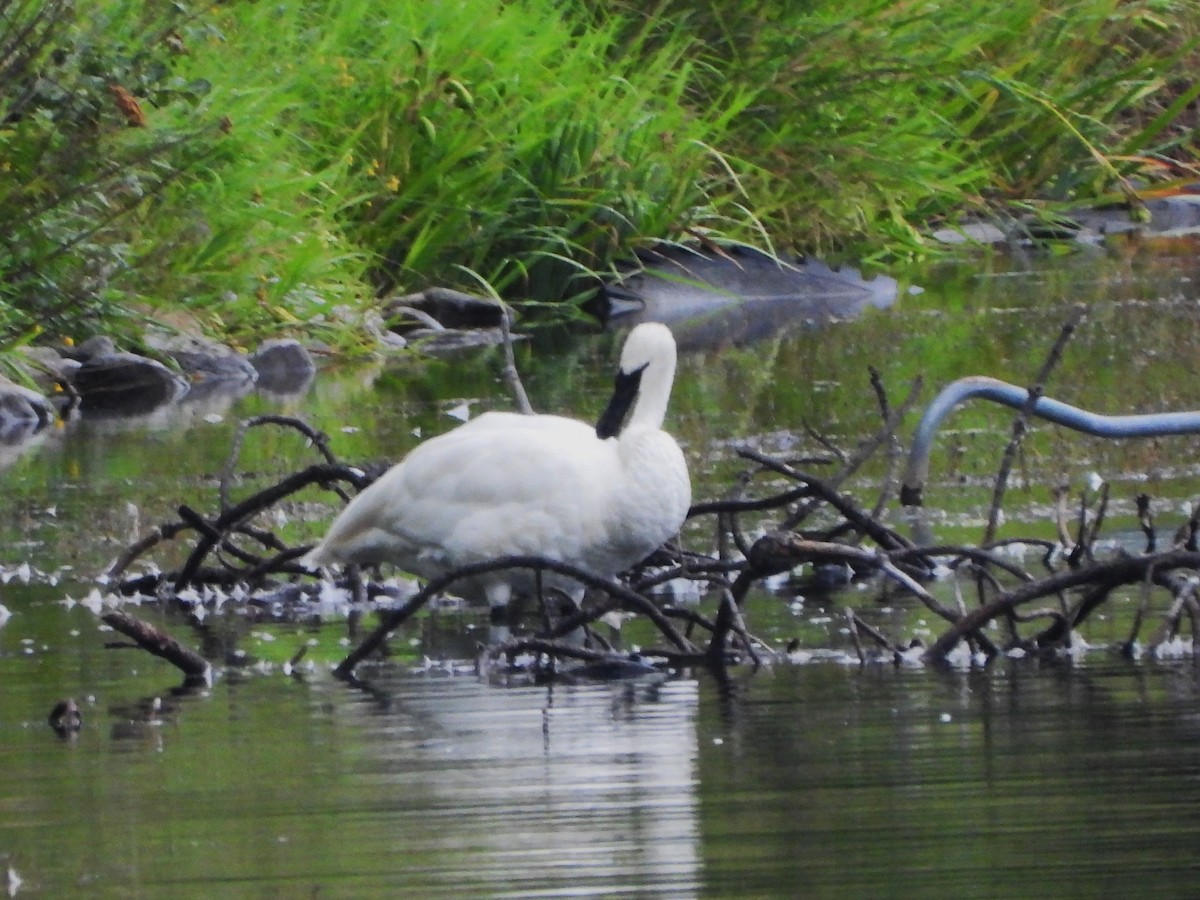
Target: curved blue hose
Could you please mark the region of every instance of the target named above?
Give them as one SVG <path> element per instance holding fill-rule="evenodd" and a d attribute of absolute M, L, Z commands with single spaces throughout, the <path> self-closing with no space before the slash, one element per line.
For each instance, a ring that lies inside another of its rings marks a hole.
<path fill-rule="evenodd" d="M 955 381 L 943 388 L 925 411 L 914 435 L 901 490 L 901 503 L 906 506 L 922 506 L 922 491 L 928 476 L 929 458 L 934 437 L 943 419 L 956 407 L 967 400 L 978 398 L 990 400 L 1019 410 L 1024 407 L 1029 395 L 1028 390 L 987 376 L 970 376 Z M 1200 433 L 1200 411 L 1193 411 L 1110 416 L 1097 414 L 1042 396 L 1030 411 L 1039 418 L 1095 436 L 1110 438 L 1148 437 Z"/>

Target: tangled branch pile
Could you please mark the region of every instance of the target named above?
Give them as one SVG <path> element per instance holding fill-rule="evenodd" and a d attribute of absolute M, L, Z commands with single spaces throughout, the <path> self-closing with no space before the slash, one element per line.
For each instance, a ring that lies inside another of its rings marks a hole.
<path fill-rule="evenodd" d="M 590 588 L 583 608 L 562 611 L 542 597 L 540 620 L 520 635 L 488 650 L 493 663 L 531 654 L 544 665 L 559 660 L 580 660 L 602 671 L 624 671 L 629 667 L 757 664 L 783 655 L 749 631 L 747 596 L 755 585 L 808 564 L 846 566 L 859 578 L 875 578 L 888 602 L 905 595 L 924 605 L 946 624 L 931 644 L 884 634 L 847 608 L 847 621 L 860 661 L 885 660 L 939 664 L 957 660 L 982 660 L 1013 651 L 1056 653 L 1070 648 L 1074 633 L 1119 587 L 1140 584 L 1169 591 L 1173 602 L 1151 648 L 1178 632 L 1186 613 L 1194 634 L 1200 633 L 1198 510 L 1168 548 L 1159 549 L 1148 497 L 1137 499 L 1146 544 L 1143 552 L 1102 555 L 1097 546 L 1109 499 L 1105 486 L 1095 510 L 1083 509 L 1074 535 L 1069 534 L 1065 491 L 1060 496 L 1059 541 L 1021 540 L 1044 550 L 1038 574 L 1026 569 L 1004 550 L 1013 540 L 986 542 L 979 546 L 918 546 L 885 523 L 901 449 L 895 430 L 918 396 L 919 382 L 895 411 L 875 373 L 872 378 L 882 425 L 851 454 L 841 454 L 838 472 L 820 479 L 803 468 L 817 460 L 784 460 L 744 448 L 737 453 L 750 465 L 725 498 L 696 504 L 689 513 L 689 535 L 711 522 L 713 553 L 684 552 L 679 546 L 666 547 L 620 582 L 598 577 L 570 565 L 537 557 L 508 558 L 458 569 L 401 599 L 394 587 L 351 569 L 336 588 L 358 603 L 376 605 L 380 624 L 334 670 L 343 678 L 378 651 L 392 632 L 460 579 L 512 567 L 567 574 Z M 324 436 L 295 418 L 264 416 L 242 422 L 220 487 L 220 509 L 208 515 L 183 505 L 177 520 L 159 525 L 127 550 L 106 573 L 121 594 L 149 596 L 170 604 L 203 590 L 227 603 L 290 603 L 298 618 L 329 587 L 295 562 L 309 546 L 290 546 L 265 524 L 277 506 L 316 485 L 346 498 L 345 487 L 360 491 L 383 470 L 365 471 L 336 460 Z M 227 487 L 247 430 L 266 424 L 296 429 L 318 450 L 321 460 L 237 502 L 230 502 Z M 593 626 L 613 612 L 642 617 L 653 625 L 662 645 L 642 649 L 635 660 L 613 648 Z M 869 510 L 840 488 L 880 450 L 890 460 L 884 486 Z M 187 534 L 194 542 L 184 562 L 175 570 L 129 575 L 131 567 L 162 543 Z M 105 619 L 148 649 L 173 660 L 195 678 L 196 658 L 172 657 L 168 639 L 134 632 L 145 625 L 124 614 Z M 711 614 L 656 599 L 654 590 L 677 579 L 696 582 L 715 608 Z M 950 607 L 930 593 L 929 584 L 948 576 L 973 587 L 978 603 L 970 606 L 960 598 Z M 1135 648 L 1146 607 L 1144 600 L 1124 649 Z M 769 493 L 754 489 L 765 477 L 772 480 Z M 1024 428 L 1018 416 L 1011 452 Z M 999 502 L 1004 466 L 995 491 Z M 748 539 L 748 526 L 762 536 Z"/>

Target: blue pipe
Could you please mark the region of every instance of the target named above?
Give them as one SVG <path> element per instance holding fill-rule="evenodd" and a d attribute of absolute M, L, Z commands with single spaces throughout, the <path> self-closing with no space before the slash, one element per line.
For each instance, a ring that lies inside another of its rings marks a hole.
<path fill-rule="evenodd" d="M 943 389 L 926 409 L 914 435 L 901 490 L 901 503 L 906 506 L 922 506 L 922 489 L 928 477 L 929 459 L 934 437 L 943 419 L 956 407 L 967 400 L 978 398 L 990 400 L 1019 410 L 1026 404 L 1029 394 L 1028 390 L 993 378 L 982 376 L 970 376 L 952 382 Z M 1148 437 L 1200 433 L 1200 411 L 1193 411 L 1110 416 L 1093 413 L 1044 396 L 1031 409 L 1032 414 L 1048 421 L 1094 436 L 1110 438 Z"/>

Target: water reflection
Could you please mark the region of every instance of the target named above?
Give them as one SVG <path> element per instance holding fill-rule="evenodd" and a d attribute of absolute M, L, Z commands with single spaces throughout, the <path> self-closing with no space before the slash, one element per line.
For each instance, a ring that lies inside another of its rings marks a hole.
<path fill-rule="evenodd" d="M 746 682 L 731 711 L 720 704 L 721 719 L 701 719 L 701 733 L 717 731 L 721 742 L 700 741 L 706 896 L 917 897 L 1182 896 L 1181 861 L 1189 858 L 1200 829 L 1190 811 L 1200 797 L 1200 747 L 1194 739 L 1198 693 L 1191 667 L 1132 673 L 1121 665 L 1078 668 L 1016 664 L 957 675 L 849 668 L 782 669 Z"/>
<path fill-rule="evenodd" d="M 1200 836 L 1200 688 L 1192 665 L 1135 664 L 1094 655 L 1081 662 L 998 661 L 991 669 L 956 672 L 826 664 L 739 671 L 728 683 L 703 675 L 612 684 L 496 684 L 473 676 L 415 673 L 398 664 L 371 668 L 364 686 L 349 687 L 318 671 L 305 680 L 230 671 L 210 689 L 182 694 L 169 690 L 163 664 L 137 652 L 109 650 L 86 611 L 57 604 L 46 587 L 9 587 L 13 616 L 0 631 L 0 810 L 0 850 L 32 895 L 304 895 L 450 897 L 662 896 L 673 897 L 1184 896 L 1179 875 Z M 44 720 L 54 698 L 77 697 L 84 721 L 75 739 L 61 742 Z"/>
<path fill-rule="evenodd" d="M 498 896 L 614 896 L 681 896 L 697 891 L 699 856 L 696 816 L 697 688 L 695 681 L 654 679 L 624 683 L 495 689 L 472 679 L 413 679 L 400 676 L 373 681 L 372 696 L 357 707 L 370 738 L 360 770 L 409 852 L 437 854 L 453 850 L 445 867 L 427 867 L 425 875 L 449 893 Z"/>
<path fill-rule="evenodd" d="M 12 465 L 24 455 L 40 448 L 50 435 L 55 433 L 55 428 L 44 426 L 36 422 L 20 421 L 0 424 L 0 471 Z"/>

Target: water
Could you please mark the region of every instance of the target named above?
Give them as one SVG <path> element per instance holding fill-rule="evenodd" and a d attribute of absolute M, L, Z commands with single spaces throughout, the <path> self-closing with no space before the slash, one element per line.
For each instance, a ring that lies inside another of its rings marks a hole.
<path fill-rule="evenodd" d="M 1042 669 L 1006 663 L 984 672 L 954 673 L 837 666 L 779 667 L 720 686 L 707 676 L 644 683 L 502 687 L 471 679 L 384 671 L 359 690 L 323 679 L 224 678 L 209 692 L 177 699 L 161 690 L 164 707 L 152 712 L 136 685 L 147 680 L 140 659 L 90 667 L 66 679 L 96 693 L 84 704 L 85 728 L 71 743 L 54 739 L 35 710 L 6 709 L 0 763 L 5 774 L 0 839 L 33 895 L 148 896 L 584 896 L 737 897 L 1186 895 L 1182 879 L 1200 830 L 1192 812 L 1200 799 L 1197 685 L 1187 668 L 1104 664 Z M 38 685 L 6 684 L 6 694 L 31 695 Z"/>
<path fill-rule="evenodd" d="M 1103 665 L 1041 669 L 1003 664 L 992 670 L 943 676 L 894 670 L 784 669 L 746 684 L 745 695 L 721 710 L 732 747 L 704 748 L 700 758 L 706 810 L 706 846 L 729 849 L 711 870 L 705 893 L 737 896 L 861 896 L 959 896 L 976 897 L 1185 895 L 1180 877 L 1197 830 L 1187 810 L 1197 797 L 1196 684 L 1190 672 L 1166 669 L 1139 670 Z"/>
<path fill-rule="evenodd" d="M 282 623 L 252 616 L 213 616 L 200 625 L 146 605 L 132 610 L 195 645 L 222 649 L 212 687 L 181 693 L 174 669 L 139 650 L 105 647 L 118 639 L 82 604 L 100 570 L 147 526 L 172 519 L 180 502 L 211 510 L 236 419 L 259 411 L 303 411 L 333 435 L 336 452 L 351 460 L 392 457 L 453 422 L 447 411 L 508 404 L 492 358 L 416 367 L 399 360 L 374 371 L 326 372 L 306 398 L 253 397 L 191 409 L 186 430 L 168 422 L 77 422 L 5 457 L 0 545 L 0 603 L 12 613 L 0 633 L 0 869 L 15 896 L 810 897 L 1188 895 L 1200 778 L 1200 699 L 1191 659 L 1124 661 L 1108 648 L 1127 634 L 1118 606 L 1086 632 L 1094 649 L 1071 661 L 999 660 L 982 670 L 855 665 L 841 610 L 849 604 L 895 635 L 937 627 L 912 606 L 878 604 L 873 586 L 845 594 L 811 594 L 798 604 L 765 592 L 750 598 L 750 628 L 781 647 L 795 637 L 807 662 L 737 670 L 726 683 L 702 671 L 616 683 L 477 678 L 471 664 L 485 629 L 468 617 L 428 617 L 403 629 L 392 662 L 362 669 L 362 684 L 346 685 L 327 673 L 351 640 L 345 621 Z M 803 330 L 753 347 L 704 350 L 683 359 L 672 416 L 698 478 L 697 497 L 714 497 L 740 467 L 730 442 L 802 454 L 822 450 L 800 423 L 847 447 L 878 424 L 865 368 L 875 366 L 896 398 L 919 370 L 931 386 L 970 373 L 1029 383 L 1073 301 L 1087 301 L 1091 315 L 1056 372 L 1051 394 L 1103 412 L 1199 407 L 1194 256 L 1157 251 L 1052 260 L 976 262 L 925 274 L 926 294 L 821 330 Z M 1113 483 L 1112 528 L 1129 527 L 1134 492 L 1153 492 L 1164 533 L 1177 525 L 1196 489 L 1196 438 L 1113 445 L 1037 428 L 1006 503 L 1005 534 L 1051 533 L 1049 486 L 1061 479 L 1079 488 L 1094 470 Z M 935 454 L 927 499 L 932 526 L 943 539 L 977 540 L 1010 414 L 998 409 L 957 412 Z M 523 348 L 521 362 L 535 406 L 590 416 L 602 406 L 611 340 Z M 233 491 L 238 496 L 312 458 L 297 436 L 268 428 L 247 439 Z M 68 696 L 80 703 L 84 727 L 62 740 L 45 723 L 52 706 Z M 312 534 L 328 513 L 317 494 L 288 506 L 289 527 Z M 869 504 L 886 469 L 872 462 L 851 487 Z M 188 551 L 183 541 L 153 555 L 165 568 Z M 310 652 L 293 676 L 283 666 L 304 645 Z"/>

